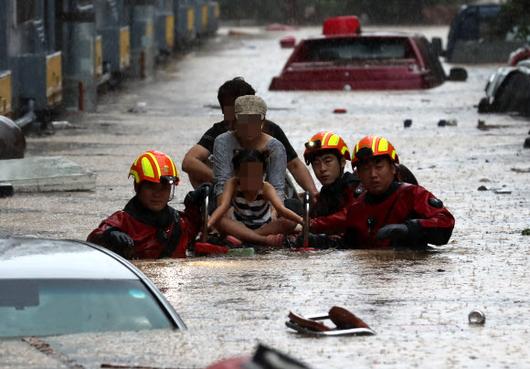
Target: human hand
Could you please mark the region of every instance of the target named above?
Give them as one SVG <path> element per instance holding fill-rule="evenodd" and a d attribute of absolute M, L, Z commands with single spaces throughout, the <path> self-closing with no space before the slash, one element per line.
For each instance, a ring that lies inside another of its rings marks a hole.
<path fill-rule="evenodd" d="M 186 206 L 191 205 L 195 206 L 199 206 L 203 205 L 205 197 L 210 193 L 211 187 L 212 185 L 209 183 L 203 183 L 194 190 L 190 191 L 187 195 L 184 202 Z"/>
<path fill-rule="evenodd" d="M 131 259 L 134 255 L 134 240 L 127 234 L 115 228 L 109 228 L 105 233 L 107 243 L 109 247 L 113 251 L 126 258 Z"/>
<path fill-rule="evenodd" d="M 386 225 L 379 229 L 376 235 L 376 239 L 380 240 L 389 239 L 393 241 L 405 239 L 409 234 L 409 230 L 406 224 L 390 224 Z"/>

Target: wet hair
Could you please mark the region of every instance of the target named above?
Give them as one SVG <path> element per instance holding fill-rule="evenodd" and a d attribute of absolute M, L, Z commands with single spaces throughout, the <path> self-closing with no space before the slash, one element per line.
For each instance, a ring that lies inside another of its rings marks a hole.
<path fill-rule="evenodd" d="M 249 83 L 248 83 L 241 77 L 236 77 L 232 79 L 227 81 L 219 87 L 217 98 L 222 109 L 224 105 L 229 105 L 230 102 L 234 102 L 237 97 L 248 95 L 255 95 L 256 92 Z"/>
<path fill-rule="evenodd" d="M 316 151 L 309 154 L 308 157 L 309 163 L 312 163 L 316 158 L 324 155 L 331 154 L 335 156 L 339 162 L 340 165 L 342 157 L 337 149 L 332 148 L 330 149 L 325 149 Z"/>
<path fill-rule="evenodd" d="M 235 173 L 239 171 L 241 164 L 246 163 L 262 163 L 263 167 L 263 171 L 265 172 L 267 167 L 267 159 L 269 155 L 268 151 L 263 152 L 258 150 L 250 149 L 251 150 L 244 149 L 242 150 L 234 150 L 234 155 L 232 161 Z"/>

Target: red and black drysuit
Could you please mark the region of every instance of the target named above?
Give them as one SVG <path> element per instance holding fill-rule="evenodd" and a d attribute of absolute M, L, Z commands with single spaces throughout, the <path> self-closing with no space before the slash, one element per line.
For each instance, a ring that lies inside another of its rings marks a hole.
<path fill-rule="evenodd" d="M 310 224 L 311 232 L 331 234 L 339 234 L 344 233 L 342 248 L 370 248 L 383 249 L 393 247 L 424 248 L 427 244 L 442 245 L 447 243 L 452 233 L 455 221 L 451 214 L 435 196 L 420 186 L 397 182 L 393 182 L 390 187 L 384 194 L 376 196 L 365 192 L 340 211 L 334 214 L 313 219 Z M 386 225 L 399 225 L 406 230 L 395 237 L 380 239 L 376 235 Z"/>
<path fill-rule="evenodd" d="M 363 189 L 360 184 L 360 180 L 356 172 L 352 173 L 346 172 L 332 184 L 323 186 L 321 189 L 316 202 L 311 209 L 310 214 L 311 218 L 320 217 L 330 215 L 339 211 L 347 206 L 356 198 L 362 194 Z M 405 165 L 399 163 L 397 177 L 401 181 L 416 185 L 419 184 L 413 174 Z"/>
<path fill-rule="evenodd" d="M 342 210 L 360 194 L 357 189 L 361 190 L 360 183 L 357 175 L 346 171 L 342 176 L 337 179 L 333 184 L 322 186 L 318 196 L 317 200 L 311 208 L 310 213 L 311 218 L 325 217 L 338 212 Z M 315 248 L 344 248 L 344 240 L 341 234 L 336 234 L 330 235 L 309 233 L 309 246 Z M 302 235 L 297 238 L 296 245 L 300 247 L 303 245 L 303 237 Z"/>
<path fill-rule="evenodd" d="M 116 212 L 106 219 L 88 236 L 87 241 L 103 246 L 124 256 L 141 259 L 153 259 L 167 257 L 182 258 L 186 256 L 186 250 L 188 246 L 197 236 L 201 222 L 200 208 L 188 200 L 189 194 L 185 201 L 186 208 L 184 212 L 180 212 L 169 206 L 158 212 L 154 212 L 144 207 L 136 196 L 129 201 L 124 209 Z M 118 230 L 130 236 L 134 242 L 132 256 L 121 247 L 112 244 L 109 233 L 114 230 Z"/>

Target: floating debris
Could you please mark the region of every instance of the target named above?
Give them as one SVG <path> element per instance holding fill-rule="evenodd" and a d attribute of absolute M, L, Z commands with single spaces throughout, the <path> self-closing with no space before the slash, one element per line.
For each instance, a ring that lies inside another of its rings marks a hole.
<path fill-rule="evenodd" d="M 511 194 L 512 192 L 512 191 L 504 189 L 495 189 L 492 191 L 496 194 Z"/>
<path fill-rule="evenodd" d="M 438 121 L 438 125 L 439 127 L 450 126 L 457 126 L 457 121 L 456 119 L 444 120 L 446 119 L 442 119 Z"/>
<path fill-rule="evenodd" d="M 477 128 L 481 130 L 485 130 L 503 128 L 504 126 L 502 125 L 493 125 L 485 124 L 487 123 L 483 120 L 478 120 Z"/>
<path fill-rule="evenodd" d="M 405 119 L 403 122 L 404 128 L 408 128 L 411 127 L 412 123 L 412 119 Z"/>
<path fill-rule="evenodd" d="M 332 336 L 355 335 L 374 335 L 375 333 L 365 322 L 346 309 L 338 306 L 334 306 L 329 311 L 327 315 L 323 315 L 309 316 L 305 317 L 292 312 L 288 315 L 289 320 L 285 322 L 286 326 L 302 334 L 313 336 Z M 335 328 L 322 322 L 327 320 L 335 325 Z"/>
<path fill-rule="evenodd" d="M 516 173 L 530 173 L 530 168 L 511 168 L 511 172 L 512 171 Z"/>
<path fill-rule="evenodd" d="M 143 101 L 139 102 L 137 102 L 136 105 L 128 109 L 128 112 L 131 113 L 146 113 L 147 111 L 147 103 Z"/>
<path fill-rule="evenodd" d="M 52 121 L 51 124 L 53 128 L 53 129 L 57 130 L 64 129 L 70 129 L 75 127 L 69 122 L 67 121 Z"/>
<path fill-rule="evenodd" d="M 13 196 L 14 191 L 12 185 L 8 183 L 0 183 L 0 198 Z"/>
<path fill-rule="evenodd" d="M 482 311 L 478 310 L 473 310 L 469 313 L 468 318 L 469 324 L 478 325 L 484 325 L 485 323 L 486 318 L 485 315 Z"/>

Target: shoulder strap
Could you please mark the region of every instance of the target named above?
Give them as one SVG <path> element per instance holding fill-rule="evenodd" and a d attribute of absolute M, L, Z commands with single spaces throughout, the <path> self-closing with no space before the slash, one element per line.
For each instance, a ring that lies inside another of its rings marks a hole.
<path fill-rule="evenodd" d="M 164 247 L 164 248 L 159 258 L 170 257 L 177 247 L 181 235 L 180 220 L 180 216 L 178 212 L 174 209 L 170 207 L 170 211 L 173 221 L 174 225 L 170 235 L 167 237 L 164 229 L 157 229 L 157 237 Z"/>

